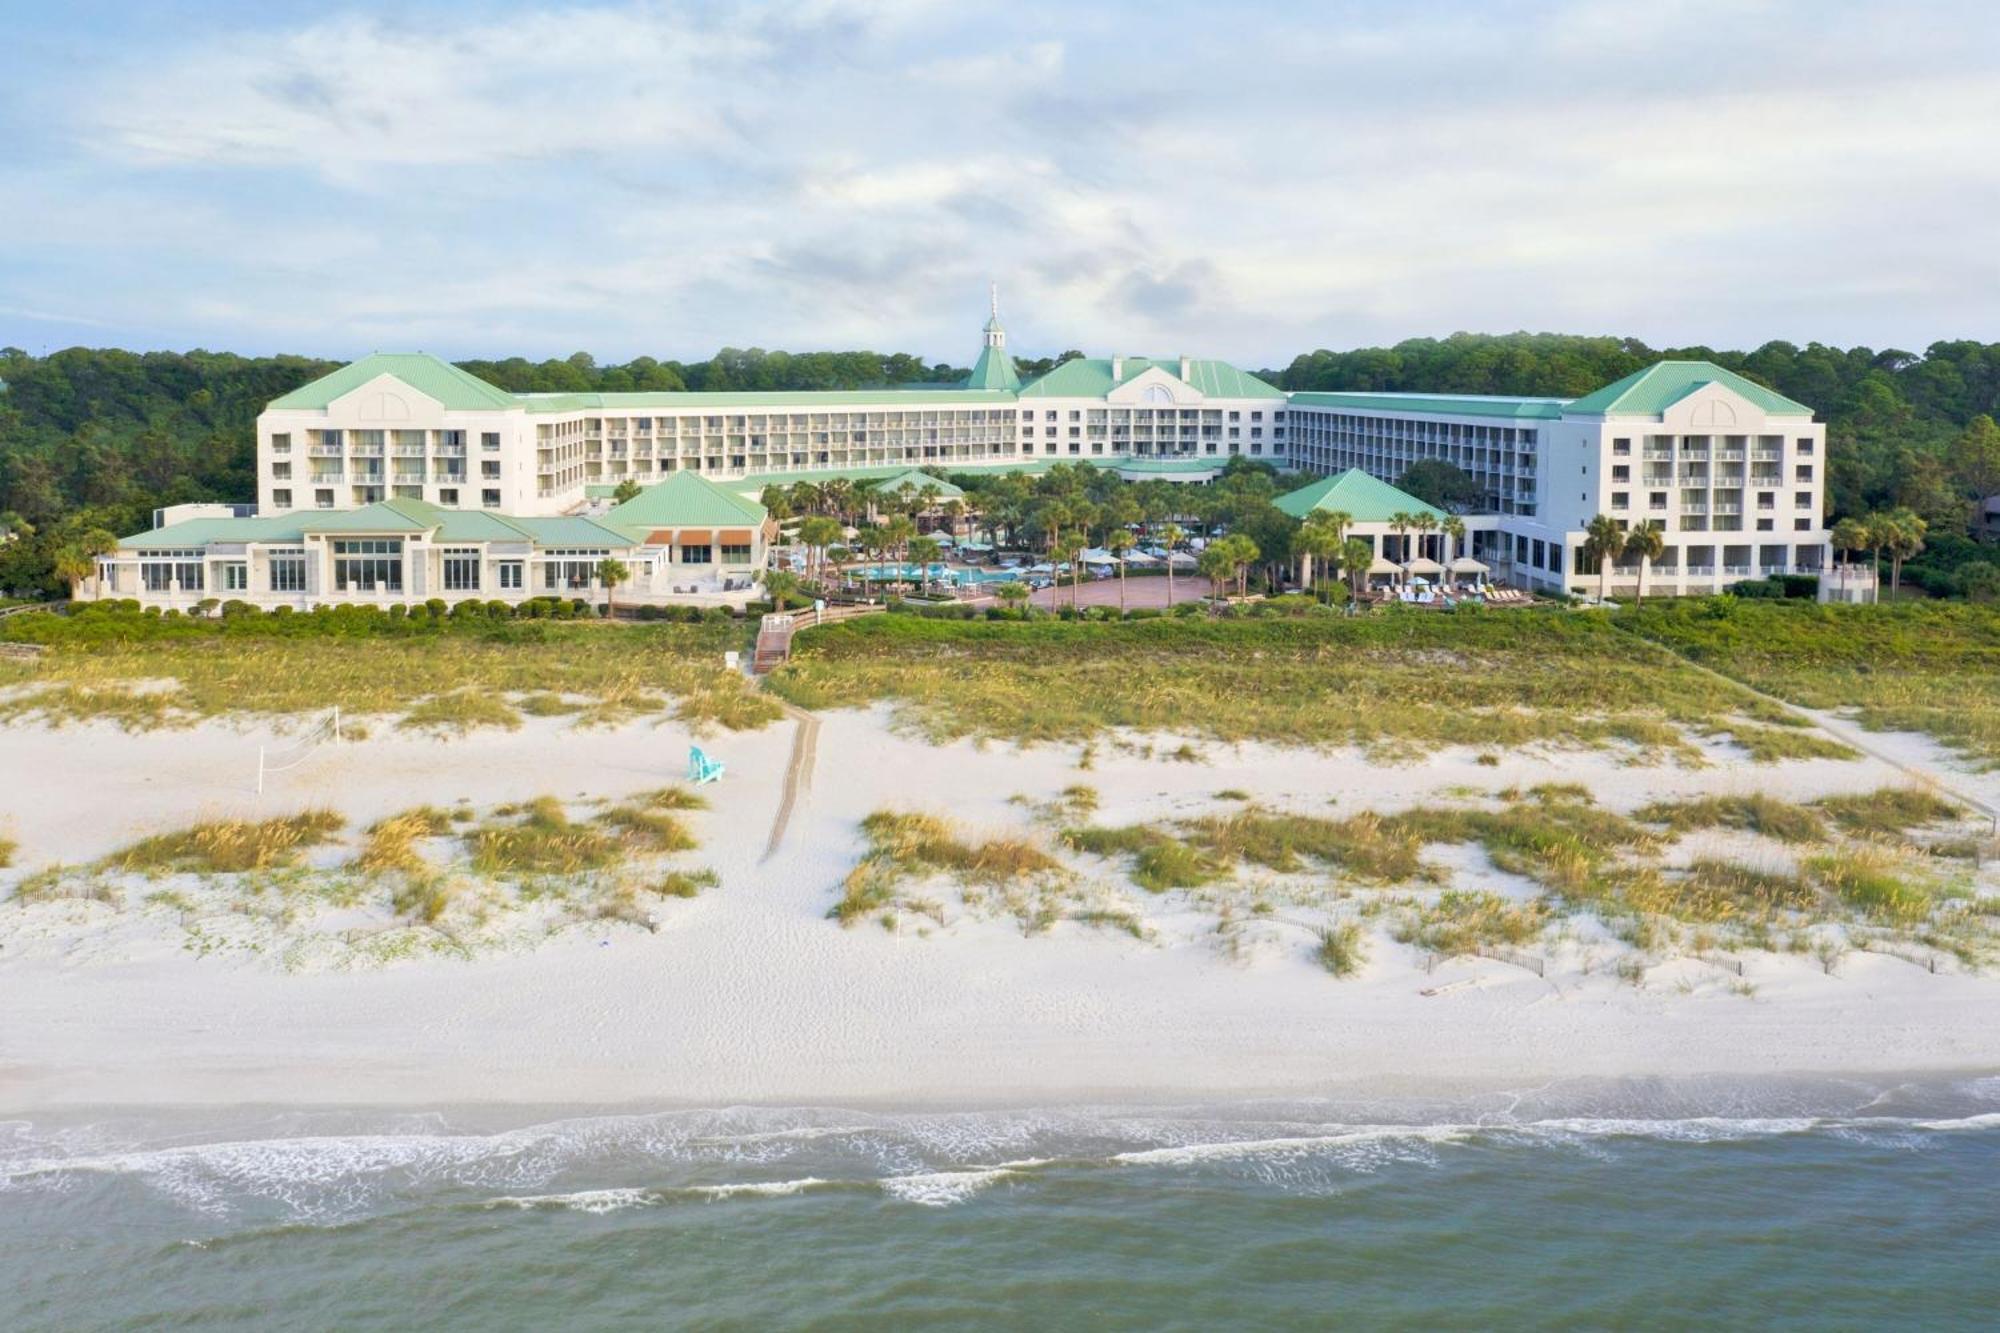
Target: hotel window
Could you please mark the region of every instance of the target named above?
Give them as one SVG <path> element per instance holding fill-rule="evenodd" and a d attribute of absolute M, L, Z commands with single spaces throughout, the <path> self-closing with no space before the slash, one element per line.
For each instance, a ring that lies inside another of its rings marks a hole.
<path fill-rule="evenodd" d="M 1756 507 L 1760 510 L 1769 510 L 1775 508 L 1775 495 L 1770 492 L 1760 492 L 1757 494 Z"/>
<path fill-rule="evenodd" d="M 280 550 L 271 552 L 269 559 L 269 589 L 275 593 L 303 593 L 306 589 L 306 564 L 303 550 Z"/>
<path fill-rule="evenodd" d="M 440 446 L 459 448 L 464 447 L 466 431 L 460 430 L 444 430 L 435 433 L 435 443 Z"/>
<path fill-rule="evenodd" d="M 1631 452 L 1631 440 L 1627 438 L 1615 438 L 1613 442 L 1613 455 L 1621 457 L 1629 456 Z"/>
<path fill-rule="evenodd" d="M 403 586 L 402 569 L 402 541 L 398 539 L 354 539 L 333 541 L 334 585 L 337 591 L 400 592 Z"/>
<path fill-rule="evenodd" d="M 322 509 L 332 509 L 334 505 L 334 492 L 330 489 L 319 489 L 314 492 L 316 507 Z"/>
<path fill-rule="evenodd" d="M 1795 492 L 1795 508 L 1811 508 L 1813 504 L 1813 497 L 1810 491 Z"/>
<path fill-rule="evenodd" d="M 524 563 L 518 560 L 500 561 L 497 566 L 498 587 L 503 590 L 520 590 L 524 585 Z"/>
<path fill-rule="evenodd" d="M 751 563 L 751 546 L 747 544 L 735 544 L 725 543 L 720 546 L 721 563 L 741 565 Z"/>
<path fill-rule="evenodd" d="M 1667 493 L 1662 491 L 1649 492 L 1648 506 L 1653 510 L 1663 510 L 1667 508 L 1668 502 Z"/>
<path fill-rule="evenodd" d="M 1774 531 L 1774 519 L 1770 518 L 1758 518 L 1756 521 L 1756 531 Z"/>
<path fill-rule="evenodd" d="M 459 502 L 459 494 L 456 488 L 446 488 L 439 491 L 439 505 L 456 507 Z"/>
<path fill-rule="evenodd" d="M 500 447 L 500 434 L 496 432 L 483 432 L 481 438 L 483 451 L 498 451 Z"/>
<path fill-rule="evenodd" d="M 274 454 L 288 454 L 291 449 L 291 437 L 289 433 L 278 433 L 271 436 L 271 449 Z"/>
<path fill-rule="evenodd" d="M 1630 465 L 1614 465 L 1611 471 L 1613 482 L 1622 482 L 1629 481 Z"/>
<path fill-rule="evenodd" d="M 142 586 L 149 592 L 171 592 L 177 583 L 179 591 L 202 591 L 204 587 L 203 551 L 191 550 L 165 550 L 141 554 L 140 570 Z"/>
<path fill-rule="evenodd" d="M 1802 483 L 1813 481 L 1813 467 L 1808 464 L 1800 464 L 1795 467 L 1795 480 Z"/>
<path fill-rule="evenodd" d="M 443 551 L 443 577 L 445 591 L 478 591 L 480 587 L 480 552 L 475 548 L 449 548 Z"/>
<path fill-rule="evenodd" d="M 543 565 L 545 589 L 588 589 L 594 579 L 597 565 L 609 555 L 609 551 L 578 548 L 550 551 Z"/>
<path fill-rule="evenodd" d="M 1795 518 L 1795 531 L 1810 531 L 1812 526 L 1812 519 L 1805 517 Z"/>
<path fill-rule="evenodd" d="M 1611 493 L 1611 508 L 1618 510 L 1628 509 L 1629 505 L 1629 493 L 1620 491 Z"/>
<path fill-rule="evenodd" d="M 273 464 L 272 473 L 274 480 L 290 480 L 292 476 L 292 470 L 290 462 L 278 462 Z"/>
<path fill-rule="evenodd" d="M 501 463 L 497 460 L 482 460 L 481 469 L 482 479 L 499 479 L 501 475 Z"/>
<path fill-rule="evenodd" d="M 292 504 L 292 492 L 288 489 L 278 489 L 273 491 L 273 504 L 275 508 L 290 508 Z"/>
<path fill-rule="evenodd" d="M 1812 456 L 1814 452 L 1814 441 L 1809 438 L 1799 438 L 1796 442 L 1796 452 L 1802 456 Z"/>
<path fill-rule="evenodd" d="M 481 498 L 482 506 L 488 508 L 498 508 L 501 503 L 501 491 L 496 488 L 482 489 Z"/>
<path fill-rule="evenodd" d="M 713 559 L 713 547 L 708 544 L 682 544 L 678 549 L 678 561 L 683 564 L 710 564 Z"/>
<path fill-rule="evenodd" d="M 218 564 L 221 590 L 225 592 L 244 592 L 248 590 L 248 567 L 246 562 L 235 561 Z"/>

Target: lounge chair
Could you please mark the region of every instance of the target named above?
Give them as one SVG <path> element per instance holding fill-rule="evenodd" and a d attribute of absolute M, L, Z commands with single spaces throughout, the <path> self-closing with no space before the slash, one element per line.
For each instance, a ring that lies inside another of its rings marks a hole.
<path fill-rule="evenodd" d="M 708 758 L 699 747 L 690 747 L 688 780 L 691 784 L 700 785 L 719 780 L 725 770 L 724 762 Z"/>

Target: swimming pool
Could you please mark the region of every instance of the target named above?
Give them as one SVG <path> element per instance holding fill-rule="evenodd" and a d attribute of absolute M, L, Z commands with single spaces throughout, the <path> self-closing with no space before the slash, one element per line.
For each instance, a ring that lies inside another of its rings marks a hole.
<path fill-rule="evenodd" d="M 1015 581 L 1017 574 L 1011 571 L 952 568 L 940 563 L 929 565 L 928 578 L 934 584 L 977 584 Z M 914 564 L 878 564 L 858 567 L 847 572 L 856 577 L 871 581 L 894 581 L 921 582 L 924 576 L 924 567 Z"/>

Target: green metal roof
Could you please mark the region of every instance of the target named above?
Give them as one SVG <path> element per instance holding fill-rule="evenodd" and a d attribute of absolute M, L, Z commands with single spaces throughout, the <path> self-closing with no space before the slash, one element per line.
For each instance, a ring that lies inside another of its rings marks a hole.
<path fill-rule="evenodd" d="M 1655 416 L 1704 386 L 1716 383 L 1738 394 L 1773 416 L 1812 418 L 1811 409 L 1710 361 L 1663 361 L 1625 377 L 1567 405 L 1565 412 L 1574 415 L 1624 415 Z"/>
<path fill-rule="evenodd" d="M 1064 363 L 1020 389 L 1020 397 L 1104 397 L 1115 388 L 1156 367 L 1179 379 L 1180 358 L 1124 357 L 1119 376 L 1114 379 L 1111 358 L 1080 358 Z M 1284 400 L 1284 392 L 1228 363 L 1214 360 L 1190 360 L 1186 382 L 1205 396 L 1227 398 L 1264 398 Z"/>
<path fill-rule="evenodd" d="M 1418 414 L 1497 417 L 1523 419 L 1559 419 L 1565 410 L 1566 400 L 1555 398 L 1540 398 L 1463 395 L 1304 391 L 1289 395 L 1293 405 Z"/>
<path fill-rule="evenodd" d="M 1443 511 L 1360 469 L 1350 469 L 1335 476 L 1327 477 L 1279 497 L 1273 502 L 1280 511 L 1302 520 L 1310 511 L 1343 512 L 1356 522 L 1388 522 L 1395 513 L 1427 514 L 1440 518 L 1446 516 Z"/>
<path fill-rule="evenodd" d="M 633 529 L 761 525 L 767 516 L 764 506 L 693 471 L 675 471 L 611 511 L 606 520 L 614 525 Z"/>
<path fill-rule="evenodd" d="M 250 542 L 295 542 L 303 540 L 302 516 L 282 516 L 239 518 L 197 518 L 127 536 L 118 540 L 118 548 L 126 550 L 145 550 L 191 548 L 212 543 Z"/>
<path fill-rule="evenodd" d="M 330 533 L 351 532 L 374 533 L 400 532 L 415 533 L 430 531 L 440 526 L 445 510 L 421 500 L 399 498 L 374 503 L 350 510 L 317 512 L 301 517 L 300 526 L 307 533 Z"/>
<path fill-rule="evenodd" d="M 881 481 L 873 488 L 875 493 L 881 495 L 894 495 L 907 490 L 920 491 L 927 487 L 934 489 L 940 501 L 964 496 L 963 489 L 916 469 L 912 468 L 904 472 Z"/>
<path fill-rule="evenodd" d="M 1011 393 L 1020 389 L 1021 381 L 1010 356 L 1001 348 L 988 346 L 983 348 L 964 385 L 967 391 L 1006 391 Z"/>
<path fill-rule="evenodd" d="M 1128 457 L 1106 464 L 1119 472 L 1152 475 L 1174 475 L 1201 472 L 1219 472 L 1227 465 L 1228 457 L 1218 456 L 1213 458 L 1195 457 Z"/>
<path fill-rule="evenodd" d="M 636 545 L 644 541 L 644 532 L 613 521 L 608 517 L 599 519 L 576 516 L 552 516 L 548 517 L 508 517 L 508 523 L 522 531 L 539 547 L 591 547 Z"/>
<path fill-rule="evenodd" d="M 611 409 L 672 408 L 781 408 L 798 410 L 860 406 L 918 406 L 961 407 L 1008 404 L 1016 400 L 1009 391 L 950 388 L 902 388 L 887 386 L 879 389 L 827 391 L 820 390 L 721 392 L 648 392 L 529 394 L 513 396 L 509 405 L 520 405 L 532 414 Z"/>
<path fill-rule="evenodd" d="M 383 374 L 393 375 L 411 388 L 452 410 L 509 409 L 520 405 L 515 396 L 433 355 L 422 353 L 402 354 L 376 353 L 329 373 L 270 402 L 271 409 L 320 409 Z"/>

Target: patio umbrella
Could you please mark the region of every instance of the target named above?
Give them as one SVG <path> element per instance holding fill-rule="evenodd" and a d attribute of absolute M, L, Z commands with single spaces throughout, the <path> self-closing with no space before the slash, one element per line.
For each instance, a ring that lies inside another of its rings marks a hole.
<path fill-rule="evenodd" d="M 1442 567 L 1436 562 L 1425 557 L 1419 556 L 1404 562 L 1402 568 L 1407 572 L 1413 575 L 1424 574 L 1437 574 L 1442 572 Z"/>
<path fill-rule="evenodd" d="M 1371 575 L 1393 575 L 1401 572 L 1401 567 L 1384 557 L 1378 555 L 1372 561 L 1367 572 Z"/>
<path fill-rule="evenodd" d="M 1482 574 L 1490 572 L 1490 567 L 1486 564 L 1470 557 L 1460 556 L 1452 560 L 1449 565 L 1450 572 L 1463 573 Z"/>

